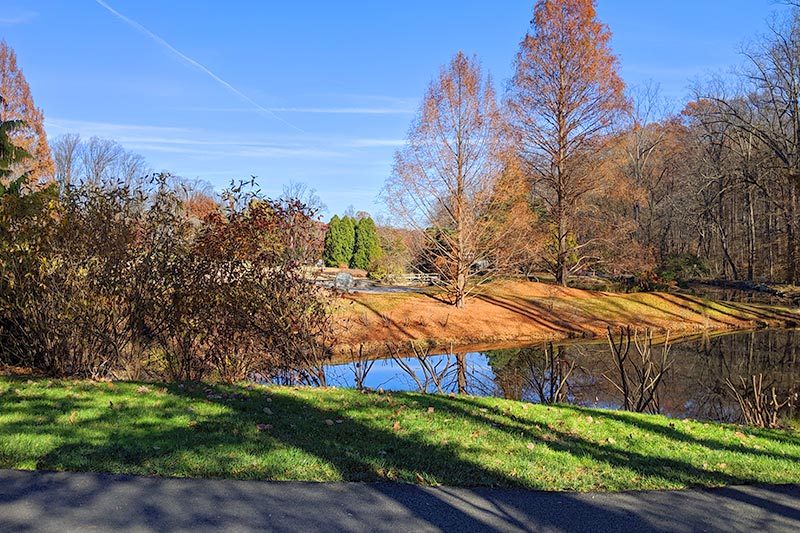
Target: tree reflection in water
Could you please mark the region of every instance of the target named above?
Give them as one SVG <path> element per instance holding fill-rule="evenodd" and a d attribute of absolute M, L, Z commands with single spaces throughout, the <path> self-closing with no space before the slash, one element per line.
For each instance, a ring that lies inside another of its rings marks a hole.
<path fill-rule="evenodd" d="M 699 336 L 672 342 L 669 353 L 671 364 L 659 387 L 660 412 L 669 416 L 732 422 L 745 422 L 739 403 L 727 383 L 752 383 L 752 377 L 761 375 L 763 389 L 770 393 L 774 387 L 777 399 L 795 398 L 782 409 L 781 417 L 797 419 L 800 415 L 796 398 L 800 383 L 800 330 L 766 330 Z M 602 341 L 531 346 L 466 353 L 461 352 L 442 355 L 425 355 L 425 365 L 449 369 L 440 378 L 442 392 L 492 396 L 543 403 L 557 402 L 608 408 L 623 408 L 619 391 L 602 376 L 616 370 L 608 344 Z M 379 360 L 364 381 L 366 387 L 396 390 L 418 390 L 418 386 L 394 360 Z M 342 386 L 354 386 L 350 365 L 342 364 L 327 367 L 331 383 Z M 402 363 L 414 371 L 421 372 L 420 362 L 413 357 L 405 357 Z"/>

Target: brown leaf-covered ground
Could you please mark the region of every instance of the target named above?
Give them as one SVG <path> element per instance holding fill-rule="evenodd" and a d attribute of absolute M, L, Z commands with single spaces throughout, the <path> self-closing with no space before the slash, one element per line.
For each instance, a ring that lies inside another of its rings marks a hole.
<path fill-rule="evenodd" d="M 800 310 L 770 305 L 713 301 L 689 295 L 656 292 L 624 294 L 567 288 L 543 283 L 515 281 L 502 281 L 485 286 L 482 293 L 469 299 L 465 309 L 457 309 L 445 302 L 436 292 L 375 294 L 357 293 L 344 296 L 338 306 L 337 353 L 349 354 L 351 349 L 363 344 L 366 351 L 377 351 L 388 343 L 401 344 L 413 340 L 430 341 L 439 346 L 472 346 L 510 342 L 531 342 L 601 336 L 608 326 L 628 325 L 639 328 L 647 328 L 663 333 L 669 331 L 672 337 L 707 330 L 741 329 L 768 326 L 792 326 L 800 323 Z"/>

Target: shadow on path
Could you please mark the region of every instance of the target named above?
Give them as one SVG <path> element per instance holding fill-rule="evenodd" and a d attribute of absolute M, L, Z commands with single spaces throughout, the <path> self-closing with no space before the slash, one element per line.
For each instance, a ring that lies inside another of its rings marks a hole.
<path fill-rule="evenodd" d="M 10 471 L 0 471 L 0 528 L 4 531 L 84 531 L 88 530 L 147 531 L 187 530 L 196 531 L 238 530 L 303 531 L 588 531 L 797 531 L 800 526 L 800 486 L 745 487 L 699 490 L 592 494 L 550 493 L 509 489 L 432 488 L 401 484 L 262 482 L 137 477 L 82 473 L 57 473 Z"/>

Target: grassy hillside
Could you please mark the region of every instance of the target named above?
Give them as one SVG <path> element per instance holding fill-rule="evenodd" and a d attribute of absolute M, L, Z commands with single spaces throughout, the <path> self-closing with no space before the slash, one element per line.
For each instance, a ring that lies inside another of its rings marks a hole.
<path fill-rule="evenodd" d="M 759 430 L 627 413 L 562 406 L 550 407 L 498 399 L 407 394 L 360 393 L 353 390 L 294 388 L 58 381 L 8 377 L 0 379 L 0 468 L 94 471 L 151 475 L 321 481 L 348 480 L 357 481 L 385 480 L 429 484 L 518 486 L 549 490 L 607 490 L 671 488 L 749 483 L 800 483 L 800 434 L 790 431 Z"/>
<path fill-rule="evenodd" d="M 339 307 L 340 326 L 336 351 L 342 353 L 359 344 L 378 349 L 386 343 L 400 343 L 412 340 L 427 340 L 443 346 L 453 343 L 459 345 L 481 344 L 513 341 L 530 342 L 604 335 L 607 325 L 628 325 L 681 335 L 700 331 L 800 324 L 800 313 L 795 309 L 758 304 L 719 302 L 681 294 L 651 293 L 620 294 L 559 287 L 551 284 L 511 281 L 502 281 L 486 286 L 482 293 L 469 300 L 465 309 L 456 309 L 446 303 L 435 293 L 352 294 L 344 298 Z"/>

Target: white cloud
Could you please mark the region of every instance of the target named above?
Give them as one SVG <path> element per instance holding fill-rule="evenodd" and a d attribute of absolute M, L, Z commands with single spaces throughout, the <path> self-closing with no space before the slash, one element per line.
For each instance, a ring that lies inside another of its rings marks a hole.
<path fill-rule="evenodd" d="M 413 114 L 415 110 L 402 108 L 388 107 L 269 107 L 268 110 L 275 112 L 319 114 L 355 114 L 378 115 Z M 214 112 L 236 113 L 234 112 L 253 112 L 254 110 L 250 108 L 201 107 L 184 107 L 175 109 L 183 111 Z"/>
<path fill-rule="evenodd" d="M 0 25 L 13 25 L 26 24 L 32 22 L 38 15 L 38 13 L 33 11 L 27 11 L 14 14 L 7 14 L 0 15 Z"/>
<path fill-rule="evenodd" d="M 405 141 L 396 139 L 305 136 L 247 137 L 224 135 L 214 131 L 168 126 L 98 122 L 56 118 L 48 118 L 45 122 L 46 129 L 52 137 L 67 133 L 77 133 L 86 138 L 94 136 L 115 140 L 131 150 L 142 152 L 154 152 L 193 155 L 204 159 L 229 157 L 266 158 L 337 158 L 356 153 L 362 149 L 395 147 L 403 145 Z"/>
<path fill-rule="evenodd" d="M 406 141 L 402 139 L 388 139 L 366 138 L 361 139 L 355 139 L 350 142 L 351 146 L 358 148 L 385 147 L 400 147 L 405 145 Z"/>

